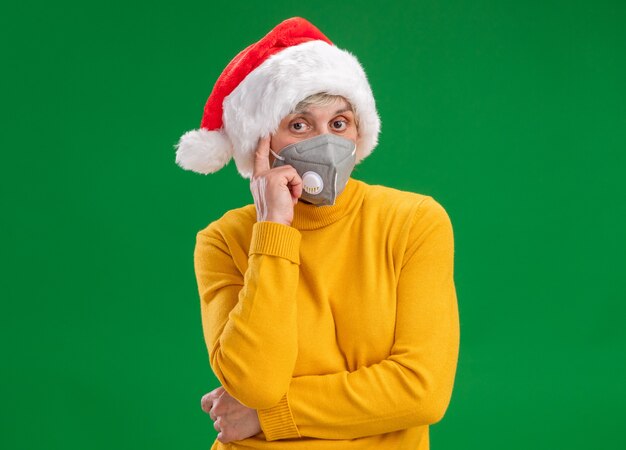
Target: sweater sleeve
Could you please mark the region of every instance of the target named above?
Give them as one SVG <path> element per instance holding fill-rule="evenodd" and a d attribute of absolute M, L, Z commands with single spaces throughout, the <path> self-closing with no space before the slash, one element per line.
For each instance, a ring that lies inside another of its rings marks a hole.
<path fill-rule="evenodd" d="M 278 403 L 288 388 L 293 372 L 297 355 L 297 314 L 295 296 L 299 274 L 299 260 L 300 232 L 294 228 L 271 222 L 254 223 L 248 255 L 247 269 L 243 275 L 235 263 L 234 253 L 243 251 L 245 262 L 245 251 L 238 247 L 231 249 L 220 232 L 211 226 L 197 234 L 194 256 L 194 264 L 200 297 L 203 332 L 209 356 L 211 368 L 226 391 L 244 405 L 254 409 L 267 408 Z"/>
<path fill-rule="evenodd" d="M 345 371 L 331 374 L 293 377 L 286 394 L 275 407 L 257 411 L 267 440 L 291 438 L 299 435 L 325 439 L 348 439 L 384 433 L 437 422 L 443 417 L 450 401 L 455 375 L 459 348 L 460 334 L 457 301 L 453 277 L 453 231 L 447 212 L 431 197 L 427 197 L 418 207 L 410 231 L 397 288 L 397 313 L 395 339 L 389 356 L 378 363 L 362 367 L 352 372 Z"/>

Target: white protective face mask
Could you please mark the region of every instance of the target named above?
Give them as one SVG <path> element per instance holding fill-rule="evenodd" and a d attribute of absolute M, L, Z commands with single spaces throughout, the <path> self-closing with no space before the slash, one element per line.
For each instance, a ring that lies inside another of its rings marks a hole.
<path fill-rule="evenodd" d="M 301 198 L 317 206 L 334 205 L 337 197 L 345 188 L 356 162 L 356 146 L 353 141 L 333 134 L 322 134 L 312 138 L 300 141 L 286 146 L 281 150 L 279 155 L 270 149 L 275 158 L 272 168 L 287 165 L 292 165 L 303 180 L 303 190 Z"/>

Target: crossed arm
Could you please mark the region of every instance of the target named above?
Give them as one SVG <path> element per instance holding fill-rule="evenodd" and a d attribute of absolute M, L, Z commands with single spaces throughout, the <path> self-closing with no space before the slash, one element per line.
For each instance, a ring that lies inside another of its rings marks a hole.
<path fill-rule="evenodd" d="M 298 342 L 283 337 L 298 336 L 294 310 L 280 310 L 281 318 L 276 320 L 277 308 L 287 307 L 282 303 L 268 306 L 272 315 L 271 325 L 280 329 L 263 329 L 255 320 L 262 318 L 247 316 L 249 323 L 242 320 L 238 300 L 249 300 L 249 289 L 242 289 L 242 284 L 252 286 L 263 269 L 265 257 L 268 270 L 275 270 L 276 258 L 288 261 L 296 267 L 286 266 L 281 278 L 284 283 L 286 275 L 295 285 L 282 292 L 285 303 L 295 304 L 293 297 L 297 283 L 297 263 L 281 255 L 262 255 L 255 261 L 252 253 L 246 277 L 240 284 L 220 287 L 223 294 L 203 298 L 203 322 L 213 369 L 229 396 L 238 400 L 234 405 L 255 410 L 267 440 L 294 438 L 305 436 L 327 439 L 347 439 L 383 433 L 436 422 L 442 418 L 450 401 L 459 350 L 459 320 L 453 276 L 453 242 L 452 229 L 448 216 L 440 205 L 428 198 L 415 216 L 398 283 L 397 316 L 395 341 L 390 356 L 379 363 L 350 372 L 292 377 Z M 212 283 L 224 277 L 225 272 L 209 275 L 214 268 L 204 268 L 198 276 L 217 277 Z M 242 354 L 241 339 L 245 350 L 256 354 L 256 360 L 246 360 Z M 258 380 L 253 388 L 241 385 L 241 379 Z M 208 405 L 208 410 L 220 411 L 220 401 Z M 237 348 L 228 349 L 230 337 L 237 342 Z M 273 295 L 274 300 L 280 302 L 279 295 Z"/>

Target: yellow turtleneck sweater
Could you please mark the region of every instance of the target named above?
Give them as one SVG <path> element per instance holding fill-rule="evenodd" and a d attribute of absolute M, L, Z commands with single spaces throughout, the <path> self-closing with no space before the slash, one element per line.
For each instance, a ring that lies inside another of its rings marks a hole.
<path fill-rule="evenodd" d="M 423 450 L 429 448 L 428 426 L 442 419 L 450 401 L 458 357 L 460 333 L 456 294 L 453 277 L 453 229 L 445 209 L 431 197 L 372 185 L 351 178 L 334 206 L 317 207 L 300 202 L 295 207 L 292 227 L 272 222 L 257 222 L 254 204 L 233 210 L 197 233 L 194 261 L 201 303 L 202 326 L 212 369 L 226 391 L 243 404 L 257 410 L 262 432 L 248 439 L 223 444 L 216 440 L 211 449 L 398 449 Z"/>

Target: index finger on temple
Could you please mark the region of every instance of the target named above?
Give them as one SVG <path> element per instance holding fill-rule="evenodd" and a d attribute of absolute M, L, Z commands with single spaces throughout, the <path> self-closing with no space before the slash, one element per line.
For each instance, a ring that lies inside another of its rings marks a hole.
<path fill-rule="evenodd" d="M 270 150 L 269 146 L 270 142 L 270 136 L 268 135 L 259 139 L 255 153 L 254 167 L 253 171 L 253 175 L 255 176 L 263 172 L 270 170 L 269 159 L 269 154 Z"/>

